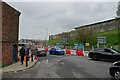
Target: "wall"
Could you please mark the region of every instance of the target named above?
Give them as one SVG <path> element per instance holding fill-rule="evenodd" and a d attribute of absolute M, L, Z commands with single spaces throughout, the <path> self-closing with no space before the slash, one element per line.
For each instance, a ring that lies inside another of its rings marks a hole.
<path fill-rule="evenodd" d="M 65 33 L 69 35 L 67 36 L 73 37 L 77 34 L 77 30 L 84 28 L 94 30 L 95 33 L 100 32 L 104 32 L 112 30 L 118 29 L 118 22 L 114 19 L 110 19 L 112 20 L 108 20 L 101 22 L 95 23 L 82 26 L 75 28 L 75 32 L 74 30 L 70 32 Z M 58 35 L 58 34 L 54 35 L 49 36 L 49 40 L 51 40 L 56 39 L 56 35 Z M 57 38 L 61 38 L 62 37 L 58 36 Z M 65 35 L 62 35 L 63 33 L 60 34 L 63 36 Z M 120 18 L 119 19 L 120 21 Z M 79 35 L 80 35 L 80 34 L 79 33 Z M 92 35 L 92 34 L 91 33 L 91 35 Z"/>
<path fill-rule="evenodd" d="M 75 28 L 77 31 L 77 29 L 86 28 L 91 28 L 96 32 L 104 32 L 116 29 L 118 29 L 118 25 L 116 20 L 114 19 L 109 20 L 105 21 L 92 24 L 87 25 L 80 27 Z M 120 19 L 119 18 L 119 20 L 120 20 Z"/>
<path fill-rule="evenodd" d="M 2 6 L 2 14 L 3 12 L 2 18 L 3 22 L 2 20 L 2 27 L 3 25 L 2 30 L 3 30 L 2 33 L 2 40 L 4 41 L 6 41 L 9 42 L 7 41 L 12 42 L 18 42 L 18 35 L 19 31 L 18 33 L 19 29 L 19 26 L 18 28 L 19 24 L 19 17 L 20 13 L 13 8 L 8 5 L 5 3 L 3 3 Z"/>
<path fill-rule="evenodd" d="M 14 61 L 12 61 L 13 47 L 14 44 L 18 44 L 18 37 L 19 33 L 18 35 L 19 31 L 19 18 L 20 12 L 19 12 L 4 2 L 2 2 L 2 37 L 0 37 L 2 44 L 1 43 L 2 47 L 2 63 L 5 64 L 10 64 Z"/>
<path fill-rule="evenodd" d="M 12 62 L 12 43 L 3 43 L 2 46 L 2 64 L 6 64 L 4 65 L 8 64 L 11 64 Z"/>
<path fill-rule="evenodd" d="M 2 62 L 2 3 L 0 1 L 0 65 Z"/>

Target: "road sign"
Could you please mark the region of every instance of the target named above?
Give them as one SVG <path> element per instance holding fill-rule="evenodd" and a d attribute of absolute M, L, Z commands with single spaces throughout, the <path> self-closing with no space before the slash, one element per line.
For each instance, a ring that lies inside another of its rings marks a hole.
<path fill-rule="evenodd" d="M 62 40 L 62 44 L 66 44 L 67 42 L 67 38 L 64 38 L 63 36 Z"/>
<path fill-rule="evenodd" d="M 59 48 L 61 47 L 61 44 L 60 43 L 56 43 L 56 47 Z"/>
<path fill-rule="evenodd" d="M 83 48 L 83 44 L 74 44 L 74 49 L 82 49 Z"/>
<path fill-rule="evenodd" d="M 85 46 L 90 46 L 90 44 L 89 43 L 85 43 Z"/>
<path fill-rule="evenodd" d="M 106 44 L 106 37 L 104 36 L 99 36 L 98 39 L 98 44 Z"/>

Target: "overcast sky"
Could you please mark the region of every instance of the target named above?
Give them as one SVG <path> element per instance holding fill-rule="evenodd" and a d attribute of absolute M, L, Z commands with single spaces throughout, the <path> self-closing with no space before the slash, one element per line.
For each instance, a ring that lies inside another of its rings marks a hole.
<path fill-rule="evenodd" d="M 20 19 L 20 26 L 19 39 L 45 39 L 46 34 L 47 35 L 51 35 L 61 33 L 63 32 L 72 30 L 77 26 L 89 24 L 114 18 L 116 17 L 116 14 L 118 2 L 117 1 L 115 2 L 7 2 L 13 7 L 21 12 Z"/>

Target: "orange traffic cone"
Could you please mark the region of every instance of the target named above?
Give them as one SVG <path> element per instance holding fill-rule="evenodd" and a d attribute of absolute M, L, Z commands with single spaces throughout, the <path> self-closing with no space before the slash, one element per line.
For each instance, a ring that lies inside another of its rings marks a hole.
<path fill-rule="evenodd" d="M 24 62 L 26 62 L 26 56 L 24 56 Z"/>

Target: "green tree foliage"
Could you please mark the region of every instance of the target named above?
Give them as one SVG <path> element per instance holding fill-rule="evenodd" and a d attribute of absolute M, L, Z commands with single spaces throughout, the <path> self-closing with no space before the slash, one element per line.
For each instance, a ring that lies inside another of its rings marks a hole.
<path fill-rule="evenodd" d="M 118 2 L 117 13 L 116 11 L 117 16 L 116 20 L 118 23 L 118 31 L 119 29 L 118 34 L 118 39 L 119 41 L 117 42 L 120 42 L 120 36 L 119 38 L 120 34 L 120 18 L 119 20 L 120 16 L 120 1 Z M 118 44 L 119 46 L 119 51 L 120 49 L 120 43 Z"/>
<path fill-rule="evenodd" d="M 79 40 L 75 39 L 75 36 L 71 36 L 69 35 L 67 39 L 68 39 L 69 46 L 70 45 L 72 46 L 76 43 L 78 43 L 78 41 Z"/>
<path fill-rule="evenodd" d="M 77 32 L 76 39 L 80 41 L 78 42 L 82 42 L 83 44 L 87 43 L 91 43 L 92 37 L 94 33 L 93 29 L 91 28 L 81 28 L 77 30 Z"/>
<path fill-rule="evenodd" d="M 118 3 L 117 12 L 116 13 L 119 18 L 120 16 L 120 0 Z"/>

